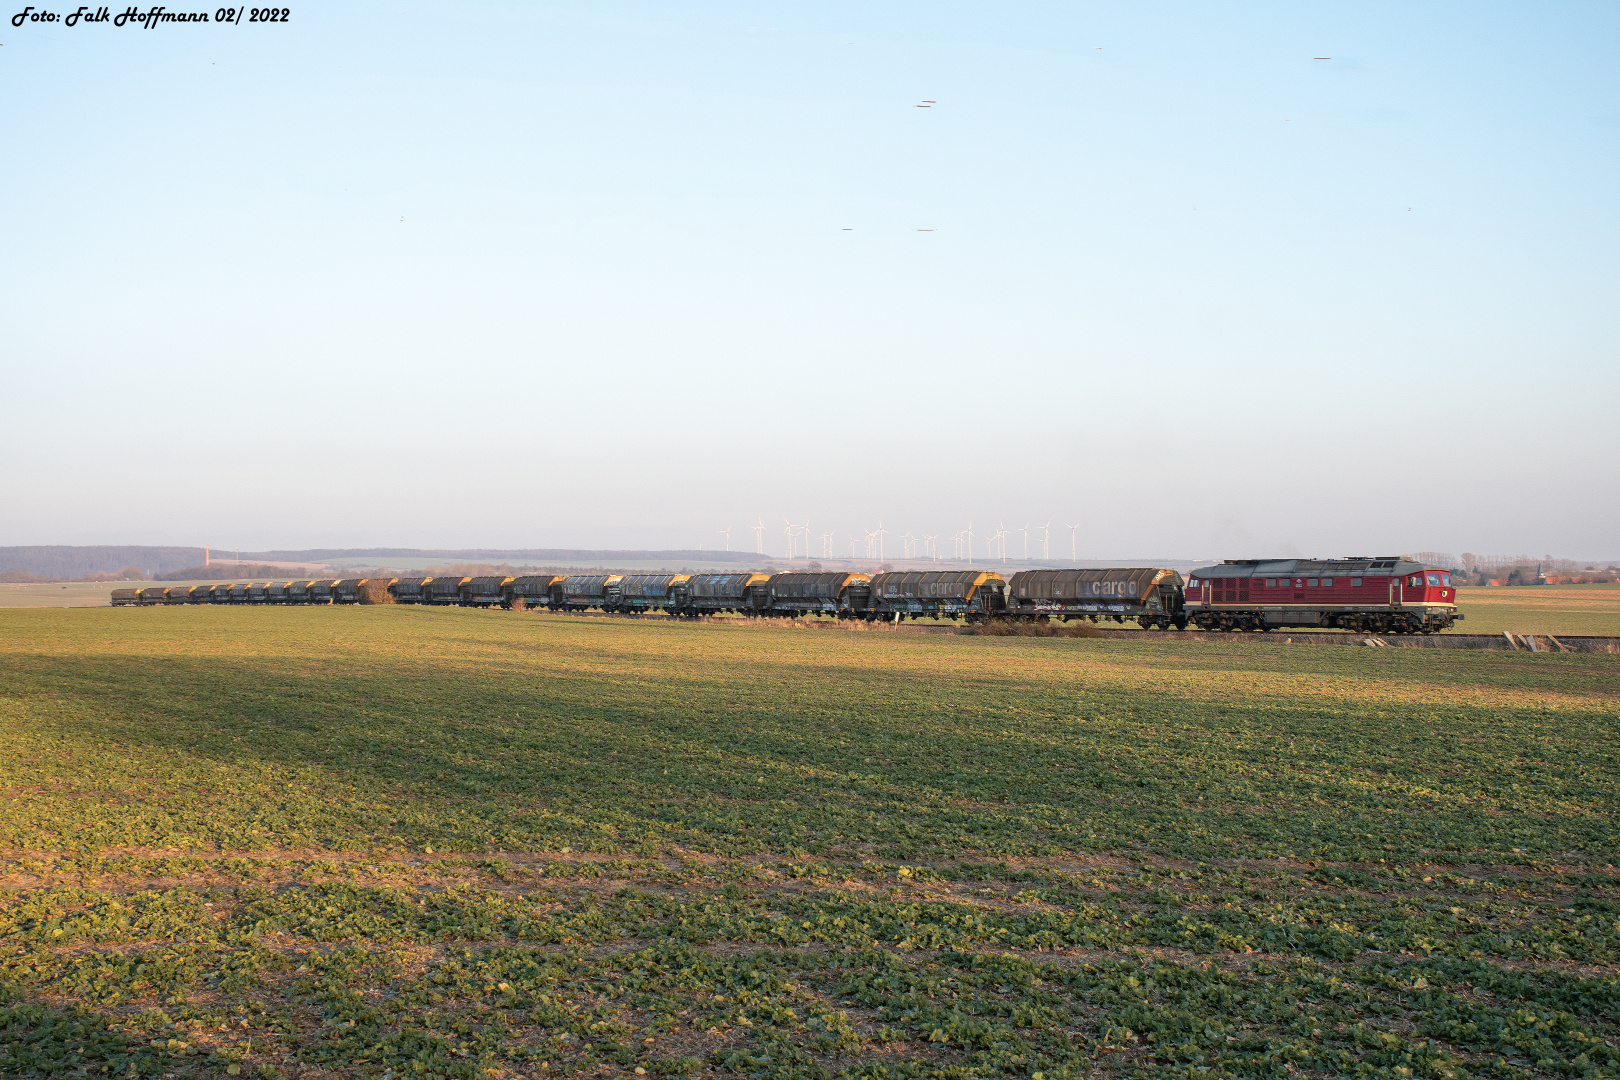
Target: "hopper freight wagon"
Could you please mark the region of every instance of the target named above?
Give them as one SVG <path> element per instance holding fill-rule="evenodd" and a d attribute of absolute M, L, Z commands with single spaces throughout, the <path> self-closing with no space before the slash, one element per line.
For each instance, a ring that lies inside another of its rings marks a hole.
<path fill-rule="evenodd" d="M 1457 594 L 1446 569 L 1391 556 L 1374 558 L 1354 557 L 1337 560 L 1233 560 L 1192 571 L 1187 588 L 1187 604 L 1192 620 L 1200 629 L 1261 630 L 1295 627 L 1321 627 L 1385 633 L 1430 633 L 1447 628 L 1465 617 L 1456 608 Z"/>
<path fill-rule="evenodd" d="M 333 603 L 338 604 L 355 604 L 359 602 L 359 595 L 361 587 L 367 583 L 370 579 L 341 579 L 334 582 L 333 587 Z"/>
<path fill-rule="evenodd" d="M 230 591 L 233 586 L 229 583 L 223 583 L 213 586 L 209 591 L 209 598 L 211 603 L 218 604 L 226 604 L 230 603 Z"/>
<path fill-rule="evenodd" d="M 189 602 L 196 604 L 209 604 L 213 602 L 213 590 L 211 586 L 201 585 L 192 587 L 189 591 Z"/>
<path fill-rule="evenodd" d="M 388 587 L 388 592 L 398 604 L 416 604 L 425 602 L 424 587 L 428 579 L 424 577 L 406 577 L 395 579 Z"/>
<path fill-rule="evenodd" d="M 506 607 L 515 607 L 520 599 L 525 607 L 550 607 L 560 602 L 560 583 L 565 579 L 560 575 L 526 575 L 511 579 L 503 588 L 503 602 Z M 554 591 L 558 599 L 554 600 Z"/>
<path fill-rule="evenodd" d="M 1185 629 L 1187 624 L 1183 580 L 1177 571 L 1160 568 L 1121 568 L 1113 569 L 1068 569 L 1020 571 L 1014 574 L 1009 584 L 1006 611 L 1010 617 L 1028 620 L 1072 619 L 1083 618 L 1096 622 L 1106 619 L 1121 623 L 1133 618 L 1145 629 Z"/>
<path fill-rule="evenodd" d="M 845 572 L 786 572 L 773 575 L 763 592 L 767 607 L 766 613 L 774 615 L 824 614 L 839 618 L 865 617 L 871 597 L 871 578 L 865 574 Z"/>
<path fill-rule="evenodd" d="M 138 597 L 139 590 L 131 588 L 112 589 L 110 602 L 112 606 L 137 606 L 139 602 Z"/>
<path fill-rule="evenodd" d="M 731 613 L 741 612 L 754 613 L 768 605 L 768 591 L 769 575 L 751 572 L 690 575 L 685 583 L 674 588 L 673 608 L 676 614 L 687 617 L 697 617 L 724 612 Z"/>
<path fill-rule="evenodd" d="M 425 579 L 422 586 L 422 602 L 444 606 L 461 604 L 461 586 L 470 582 L 470 578 L 459 576 L 441 576 Z"/>
<path fill-rule="evenodd" d="M 488 607 L 507 606 L 506 587 L 515 580 L 511 577 L 485 576 L 464 578 L 460 584 L 458 602 L 463 606 Z"/>
<path fill-rule="evenodd" d="M 1001 613 L 1006 607 L 1006 582 L 998 573 L 978 571 L 907 571 L 880 573 L 872 578 L 868 618 L 901 621 L 907 618 L 938 617 L 975 622 Z"/>
<path fill-rule="evenodd" d="M 164 591 L 165 596 L 164 603 L 171 605 L 184 605 L 191 602 L 191 587 L 182 586 L 168 587 Z"/>
<path fill-rule="evenodd" d="M 291 604 L 304 604 L 308 602 L 308 592 L 311 582 L 305 581 L 287 581 L 285 585 L 285 602 Z"/>
<path fill-rule="evenodd" d="M 609 586 L 603 607 L 605 611 L 630 614 L 672 610 L 675 603 L 674 589 L 687 583 L 690 576 L 685 574 L 638 574 L 623 576 L 616 584 Z"/>
<path fill-rule="evenodd" d="M 308 583 L 305 602 L 315 604 L 331 604 L 333 595 L 333 580 L 316 580 Z"/>
<path fill-rule="evenodd" d="M 620 582 L 623 575 L 587 575 L 564 577 L 554 592 L 553 610 L 580 611 L 603 607 L 608 600 L 608 590 Z"/>
<path fill-rule="evenodd" d="M 244 604 L 249 602 L 250 583 L 233 583 L 230 587 L 228 593 L 229 602 L 233 604 Z"/>
<path fill-rule="evenodd" d="M 165 604 L 167 600 L 167 588 L 159 586 L 141 588 L 137 593 L 136 602 L 138 606 L 153 606 Z"/>
<path fill-rule="evenodd" d="M 287 602 L 287 582 L 267 582 L 265 586 L 265 602 L 278 604 Z"/>

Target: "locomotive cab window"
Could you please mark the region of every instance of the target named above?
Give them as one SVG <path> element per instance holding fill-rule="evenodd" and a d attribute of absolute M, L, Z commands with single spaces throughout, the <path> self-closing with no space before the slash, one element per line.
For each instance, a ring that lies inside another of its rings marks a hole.
<path fill-rule="evenodd" d="M 1441 584 L 1440 579 L 1440 575 L 1436 573 L 1430 573 L 1426 575 L 1427 579 L 1427 584 L 1431 587 L 1437 587 Z"/>
<path fill-rule="evenodd" d="M 1449 587 L 1450 583 L 1449 573 L 1443 573 L 1440 575 L 1441 579 L 1441 585 Z"/>
<path fill-rule="evenodd" d="M 1407 580 L 1407 585 L 1410 587 L 1419 587 L 1422 583 L 1422 575 L 1412 575 Z"/>

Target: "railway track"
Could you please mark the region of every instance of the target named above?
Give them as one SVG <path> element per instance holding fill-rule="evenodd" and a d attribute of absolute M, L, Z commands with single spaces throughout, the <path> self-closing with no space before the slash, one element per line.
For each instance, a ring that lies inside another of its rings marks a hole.
<path fill-rule="evenodd" d="M 1144 642 L 1216 642 L 1367 647 L 1488 650 L 1557 653 L 1563 652 L 1620 654 L 1620 636 L 1525 634 L 1477 634 L 1442 632 L 1432 634 L 1384 635 L 1322 630 L 1305 630 L 1260 632 L 1144 630 L 1137 627 L 1094 627 L 1098 638 Z M 702 620 L 747 623 L 795 623 L 811 628 L 876 630 L 890 632 L 953 635 L 966 628 L 957 624 L 864 622 L 827 619 L 769 619 L 724 618 Z M 635 615 L 591 611 L 560 614 L 590 618 L 668 620 L 672 617 L 657 612 Z"/>

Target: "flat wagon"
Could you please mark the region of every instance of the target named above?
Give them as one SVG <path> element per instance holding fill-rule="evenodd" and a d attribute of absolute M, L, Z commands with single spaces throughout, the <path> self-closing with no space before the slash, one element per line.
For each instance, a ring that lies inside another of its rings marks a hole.
<path fill-rule="evenodd" d="M 1089 619 L 1094 622 L 1106 619 L 1122 623 L 1132 618 L 1147 629 L 1186 628 L 1183 578 L 1176 570 L 1159 568 L 1079 568 L 1019 571 L 1012 576 L 1007 592 L 1007 615 L 1023 619 Z"/>
<path fill-rule="evenodd" d="M 908 571 L 879 573 L 871 579 L 870 617 L 900 621 L 906 618 L 939 617 L 975 621 L 1003 612 L 1006 602 L 1006 582 L 998 573 L 968 570 L 964 571 Z"/>
<path fill-rule="evenodd" d="M 1447 628 L 1465 617 L 1456 609 L 1457 594 L 1447 570 L 1402 556 L 1350 557 L 1336 560 L 1232 560 L 1191 571 L 1187 589 L 1188 611 L 1199 629 L 1268 631 L 1280 628 L 1322 627 L 1385 633 L 1430 633 Z"/>

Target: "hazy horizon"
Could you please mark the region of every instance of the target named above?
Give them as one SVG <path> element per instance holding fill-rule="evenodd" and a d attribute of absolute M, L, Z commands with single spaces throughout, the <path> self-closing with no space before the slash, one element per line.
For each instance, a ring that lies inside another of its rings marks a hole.
<path fill-rule="evenodd" d="M 1051 551 L 1108 559 L 1151 550 L 1235 558 L 1434 550 L 1610 559 L 1619 532 L 1620 388 L 1620 79 L 1608 55 L 1620 9 L 1595 3 L 1419 9 L 1397 4 L 1103 6 L 471 4 L 457 8 L 331 3 L 277 27 L 0 25 L 10 159 L 0 190 L 12 211 L 0 281 L 8 407 L 0 442 L 0 544 L 200 544 L 257 550 L 333 547 L 696 549 L 754 547 L 750 525 L 763 518 L 766 554 L 784 551 L 784 517 L 834 535 L 835 558 L 866 530 L 976 536 L 1052 521 Z"/>

